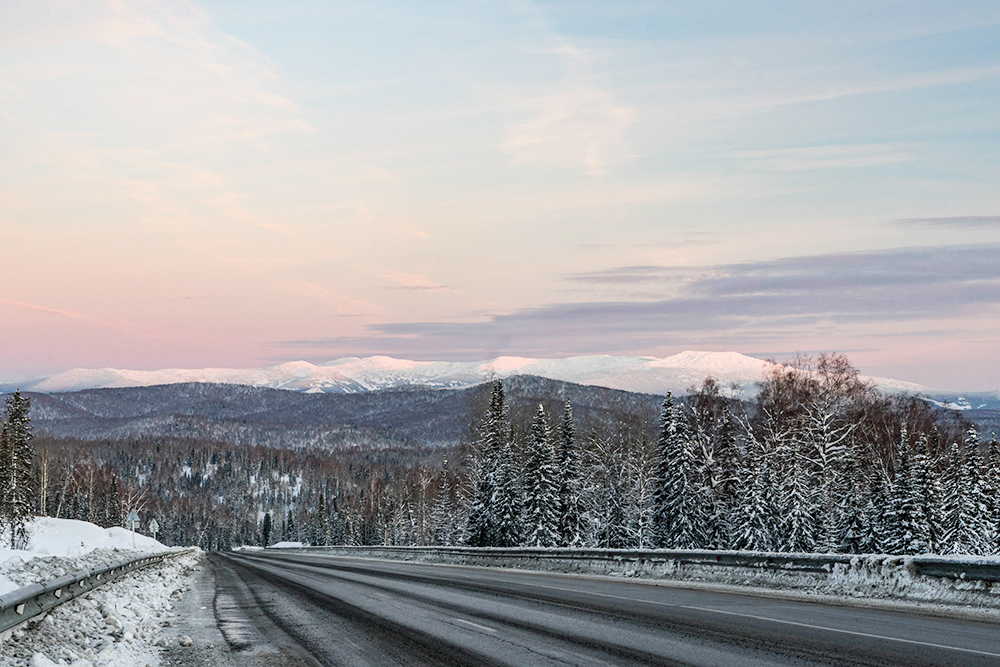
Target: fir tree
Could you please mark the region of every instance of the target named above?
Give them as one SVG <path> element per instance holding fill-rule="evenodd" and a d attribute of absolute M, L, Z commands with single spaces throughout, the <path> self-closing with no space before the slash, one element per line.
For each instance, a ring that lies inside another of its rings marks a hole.
<path fill-rule="evenodd" d="M 602 527 L 599 537 L 601 547 L 609 549 L 620 549 L 630 547 L 628 538 L 625 493 L 622 488 L 622 480 L 615 480 L 608 491 Z"/>
<path fill-rule="evenodd" d="M 24 545 L 27 539 L 26 526 L 33 516 L 34 494 L 34 477 L 32 473 L 33 452 L 30 442 L 33 437 L 30 416 L 30 399 L 23 397 L 19 390 L 5 399 L 5 420 L 0 430 L 0 473 L 3 482 L 0 486 L 0 528 L 9 531 L 11 548 L 16 549 Z"/>
<path fill-rule="evenodd" d="M 816 522 L 817 506 L 806 460 L 801 454 L 797 442 L 791 437 L 778 445 L 779 457 L 785 464 L 786 472 L 779 486 L 782 517 L 781 526 L 781 542 L 782 550 L 793 552 L 813 552 L 816 547 L 817 526 Z"/>
<path fill-rule="evenodd" d="M 507 521 L 516 511 L 516 504 L 512 489 L 504 488 L 507 479 L 516 482 L 511 465 L 511 427 L 502 384 L 498 379 L 493 385 L 489 406 L 481 427 L 482 438 L 480 444 L 478 464 L 478 480 L 471 505 L 466 533 L 466 539 L 469 546 L 501 546 L 500 542 L 508 541 L 510 536 L 505 525 L 503 537 L 499 525 L 502 513 Z M 498 502 L 506 503 L 502 509 Z"/>
<path fill-rule="evenodd" d="M 330 545 L 331 530 L 327 505 L 324 494 L 321 492 L 319 496 L 314 517 L 312 541 L 312 546 L 325 546 Z"/>
<path fill-rule="evenodd" d="M 838 552 L 856 554 L 865 552 L 864 544 L 865 538 L 865 502 L 868 497 L 859 474 L 858 454 L 855 447 L 851 447 L 845 452 L 840 488 L 840 501 L 838 509 Z"/>
<path fill-rule="evenodd" d="M 889 492 L 889 505 L 886 518 L 885 550 L 893 554 L 912 555 L 925 549 L 926 545 L 921 542 L 917 534 L 917 500 L 914 495 L 911 483 L 911 470 L 908 453 L 906 428 L 904 428 L 897 448 L 894 473 Z"/>
<path fill-rule="evenodd" d="M 434 544 L 442 546 L 452 546 L 460 543 L 462 537 L 458 534 L 456 518 L 458 513 L 458 501 L 456 487 L 449 468 L 448 460 L 446 458 L 435 496 L 432 511 L 432 520 L 433 540 Z"/>
<path fill-rule="evenodd" d="M 994 433 L 989 443 L 987 452 L 986 471 L 984 475 L 984 490 L 987 501 L 987 521 L 991 529 L 993 539 L 988 554 L 1000 554 L 1000 446 Z"/>
<path fill-rule="evenodd" d="M 978 555 L 985 555 L 992 552 L 994 540 L 994 528 L 990 519 L 990 500 L 987 495 L 988 483 L 983 466 L 983 461 L 979 451 L 979 434 L 975 427 L 970 427 L 966 435 L 965 448 L 965 466 L 969 480 L 970 498 L 970 505 L 972 509 L 971 522 L 969 538 L 971 553 Z"/>
<path fill-rule="evenodd" d="M 772 551 L 778 547 L 776 538 L 778 534 L 777 515 L 772 500 L 774 493 L 770 472 L 764 454 L 762 445 L 752 438 L 748 446 L 747 463 L 743 468 L 739 477 L 738 496 L 741 500 L 737 506 L 733 523 L 732 545 L 735 549 L 753 551 Z"/>
<path fill-rule="evenodd" d="M 271 513 L 269 512 L 264 515 L 261 530 L 261 538 L 262 536 L 261 546 L 265 547 L 269 546 L 272 527 Z"/>
<path fill-rule="evenodd" d="M 118 478 L 116 474 L 111 474 L 107 489 L 105 503 L 105 512 L 104 525 L 108 527 L 115 526 L 120 526 L 124 523 L 122 514 L 121 498 L 119 489 Z"/>
<path fill-rule="evenodd" d="M 676 520 L 676 509 L 673 504 L 676 495 L 672 486 L 677 483 L 677 461 L 681 455 L 676 448 L 677 443 L 674 433 L 676 429 L 673 397 L 669 392 L 661 408 L 657 449 L 657 487 L 654 494 L 653 535 L 654 546 L 662 548 L 669 547 Z"/>
<path fill-rule="evenodd" d="M 559 522 L 558 473 L 555 460 L 556 456 L 550 437 L 548 424 L 543 406 L 539 405 L 532 422 L 532 437 L 524 474 L 525 490 L 524 514 L 526 546 L 547 547 L 556 546 L 560 541 Z"/>
<path fill-rule="evenodd" d="M 884 522 L 886 499 L 885 485 L 879 476 L 871 482 L 864 507 L 859 544 L 860 553 L 875 554 L 884 552 L 884 536 L 886 532 Z"/>
<path fill-rule="evenodd" d="M 815 533 L 813 540 L 820 551 L 831 552 L 837 548 L 838 528 L 842 523 L 839 513 L 839 478 L 850 436 L 857 424 L 844 423 L 841 417 L 840 397 L 835 392 L 826 392 L 806 404 L 803 427 L 806 451 L 799 454 L 806 456 L 815 480 L 810 480 L 810 486 L 816 486 L 811 492 L 812 497 L 811 506 L 817 515 L 813 522 Z"/>
<path fill-rule="evenodd" d="M 704 510 L 706 501 L 694 464 L 693 445 L 683 407 L 672 402 L 669 395 L 663 406 L 657 452 L 657 489 L 654 495 L 653 527 L 655 544 L 660 547 L 693 549 L 704 547 L 706 542 L 706 518 Z"/>
<path fill-rule="evenodd" d="M 932 471 L 928 457 L 928 444 L 926 434 L 921 434 L 917 441 L 916 453 L 913 458 L 911 470 L 911 492 L 913 511 L 913 553 L 932 553 L 936 547 L 936 536 L 940 520 L 940 487 L 936 478 Z"/>
<path fill-rule="evenodd" d="M 523 536 L 522 515 L 522 489 L 520 476 L 514 461 L 513 451 L 510 442 L 503 445 L 500 451 L 500 459 L 495 476 L 494 492 L 491 504 L 493 532 L 491 543 L 483 546 L 510 547 L 520 545 Z"/>
<path fill-rule="evenodd" d="M 942 539 L 943 552 L 951 554 L 977 554 L 984 550 L 987 526 L 984 520 L 985 511 L 979 479 L 978 435 L 974 429 L 970 429 L 962 447 L 956 442 L 950 447 L 949 464 L 945 479 L 944 513 L 945 517 Z"/>
<path fill-rule="evenodd" d="M 577 449 L 575 429 L 570 403 L 566 401 L 560 426 L 557 459 L 559 481 L 558 496 L 558 505 L 560 514 L 559 525 L 559 546 L 568 547 L 576 547 L 582 543 L 583 523 L 582 485 L 580 469 L 580 457 Z"/>

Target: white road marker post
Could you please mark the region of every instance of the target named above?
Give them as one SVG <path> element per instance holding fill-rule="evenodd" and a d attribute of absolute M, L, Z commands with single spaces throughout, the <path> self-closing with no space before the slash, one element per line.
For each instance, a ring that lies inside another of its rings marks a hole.
<path fill-rule="evenodd" d="M 135 550 L 135 532 L 139 525 L 139 517 L 135 509 L 130 511 L 130 512 L 127 518 L 127 522 L 132 532 L 132 546 Z"/>

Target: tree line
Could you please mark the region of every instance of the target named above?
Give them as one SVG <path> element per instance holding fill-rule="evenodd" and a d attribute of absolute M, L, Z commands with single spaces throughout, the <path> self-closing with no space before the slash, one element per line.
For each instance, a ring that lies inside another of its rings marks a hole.
<path fill-rule="evenodd" d="M 355 447 L 347 450 L 297 449 L 173 438 L 85 441 L 31 436 L 35 454 L 20 476 L 31 513 L 82 519 L 103 525 L 121 525 L 129 510 L 138 509 L 145 525 L 155 517 L 161 528 L 158 538 L 169 544 L 196 544 L 210 550 L 291 540 L 312 544 L 371 544 L 644 548 L 676 548 L 863 553 L 997 553 L 1000 549 L 1000 452 L 994 439 L 986 444 L 956 413 L 938 409 L 917 398 L 884 396 L 864 382 L 843 356 L 825 356 L 774 366 L 749 402 L 710 379 L 683 398 L 666 397 L 658 415 L 610 413 L 602 420 L 591 415 L 582 434 L 571 405 L 550 401 L 527 408 L 509 399 L 501 382 L 485 386 L 473 404 L 468 435 L 459 447 Z M 10 418 L 13 397 L 9 397 L 3 449 L 25 422 Z"/>
<path fill-rule="evenodd" d="M 723 388 L 710 379 L 684 402 L 665 398 L 653 438 L 646 432 L 591 433 L 577 444 L 569 404 L 554 428 L 540 405 L 519 448 L 500 385 L 496 382 L 469 473 L 471 492 L 462 539 L 470 546 L 503 546 L 716 549 L 790 552 L 1000 554 L 1000 451 L 995 438 L 983 444 L 977 431 L 952 413 L 936 410 L 920 399 L 883 396 L 861 378 L 845 357 L 832 355 L 774 367 L 760 386 L 756 399 L 749 406 L 726 396 Z"/>

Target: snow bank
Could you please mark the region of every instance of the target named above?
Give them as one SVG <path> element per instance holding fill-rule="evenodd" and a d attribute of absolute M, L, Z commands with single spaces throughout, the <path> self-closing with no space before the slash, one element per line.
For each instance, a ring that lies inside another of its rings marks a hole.
<path fill-rule="evenodd" d="M 36 617 L 3 641 L 0 653 L 0 667 L 47 667 L 56 664 L 78 667 L 129 667 L 158 663 L 159 647 L 166 640 L 159 635 L 170 623 L 172 605 L 187 587 L 187 580 L 200 557 L 200 551 L 194 551 L 132 573 L 57 607 L 48 613 Z M 106 529 L 84 521 L 38 517 L 28 527 L 28 544 L 25 550 L 0 549 L 0 594 L 34 583 L 42 582 L 81 570 L 105 566 L 152 552 L 161 552 L 170 550 L 154 539 L 137 533 L 134 538 L 132 532 L 121 528 Z"/>
<path fill-rule="evenodd" d="M 149 537 L 136 533 L 134 539 L 134 549 L 132 532 L 120 527 L 106 529 L 88 522 L 48 517 L 36 517 L 27 528 L 28 538 L 27 549 L 17 550 L 0 548 L 0 595 L 30 584 L 44 581 L 76 571 L 110 564 L 140 553 L 169 550 L 163 544 Z M 9 544 L 8 540 L 0 544 Z"/>
<path fill-rule="evenodd" d="M 272 545 L 268 548 L 300 548 L 304 546 L 302 542 L 298 542 L 282 541 L 284 542 L 279 542 Z"/>
<path fill-rule="evenodd" d="M 133 572 L 126 576 L 57 607 L 48 613 L 33 619 L 3 642 L 0 652 L 0 667 L 48 667 L 53 664 L 68 665 L 72 667 L 136 667 L 159 664 L 160 647 L 167 645 L 172 641 L 163 633 L 169 633 L 175 614 L 170 610 L 189 587 L 189 579 L 200 557 L 199 552 L 189 552 L 155 566 Z"/>

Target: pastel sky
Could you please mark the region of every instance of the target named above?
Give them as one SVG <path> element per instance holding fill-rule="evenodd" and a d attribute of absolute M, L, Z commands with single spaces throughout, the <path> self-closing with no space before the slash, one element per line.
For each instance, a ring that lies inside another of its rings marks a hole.
<path fill-rule="evenodd" d="M 242 367 L 377 353 L 419 359 L 485 359 L 504 354 L 543 357 L 601 353 L 666 356 L 685 349 L 734 350 L 761 357 L 844 351 L 863 371 L 948 389 L 1000 389 L 1000 3 L 978 1 L 692 2 L 606 0 L 471 2 L 0 0 L 0 377 L 10 379 L 80 367 Z"/>

